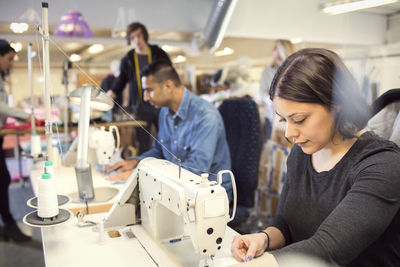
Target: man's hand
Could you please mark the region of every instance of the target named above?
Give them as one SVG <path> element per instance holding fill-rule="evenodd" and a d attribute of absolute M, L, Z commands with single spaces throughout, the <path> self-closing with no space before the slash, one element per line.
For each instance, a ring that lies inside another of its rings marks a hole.
<path fill-rule="evenodd" d="M 117 171 L 119 173 L 125 172 L 131 170 L 137 166 L 138 165 L 138 161 L 135 159 L 131 159 L 133 160 L 128 160 L 119 162 L 107 168 L 106 172 L 108 173 L 113 171 Z"/>
<path fill-rule="evenodd" d="M 116 95 L 112 90 L 108 90 L 106 93 L 107 95 L 113 99 L 117 98 L 116 97 Z"/>
<path fill-rule="evenodd" d="M 120 173 L 115 174 L 108 177 L 106 179 L 110 181 L 123 181 L 127 180 L 130 176 L 132 174 L 133 170 L 128 170 L 130 171 L 127 171 Z"/>

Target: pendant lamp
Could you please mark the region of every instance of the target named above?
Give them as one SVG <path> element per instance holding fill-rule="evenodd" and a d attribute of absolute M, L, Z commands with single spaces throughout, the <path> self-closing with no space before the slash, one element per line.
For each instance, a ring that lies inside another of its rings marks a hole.
<path fill-rule="evenodd" d="M 69 11 L 67 14 L 62 16 L 60 22 L 56 28 L 54 32 L 54 35 L 58 36 L 67 37 L 87 37 L 85 38 L 93 37 L 93 34 L 88 25 L 86 21 L 81 13 L 77 11 Z"/>

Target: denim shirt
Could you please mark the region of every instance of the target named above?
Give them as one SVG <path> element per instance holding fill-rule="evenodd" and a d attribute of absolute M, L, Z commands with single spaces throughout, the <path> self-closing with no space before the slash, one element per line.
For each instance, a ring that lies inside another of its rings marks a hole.
<path fill-rule="evenodd" d="M 160 143 L 154 140 L 152 149 L 135 158 L 140 161 L 142 158 L 151 157 L 167 160 L 177 164 L 180 158 L 182 167 L 198 175 L 202 173 L 209 173 L 209 179 L 216 181 L 218 171 L 223 170 L 231 170 L 231 162 L 229 148 L 227 143 L 225 130 L 223 121 L 219 112 L 212 104 L 190 92 L 185 87 L 183 96 L 179 108 L 176 113 L 166 107 L 161 107 L 159 118 L 159 130 L 157 138 Z M 229 176 L 224 175 L 222 184 L 231 199 L 232 186 Z"/>

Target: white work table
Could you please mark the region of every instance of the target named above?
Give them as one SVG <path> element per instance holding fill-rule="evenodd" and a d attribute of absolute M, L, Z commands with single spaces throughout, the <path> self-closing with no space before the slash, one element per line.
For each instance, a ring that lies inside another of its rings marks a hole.
<path fill-rule="evenodd" d="M 200 257 L 194 253 L 190 239 L 171 244 L 161 243 L 150 238 L 141 225 L 136 225 L 119 229 L 120 237 L 111 238 L 107 232 L 111 229 L 104 229 L 104 243 L 100 245 L 98 232 L 93 231 L 94 226 L 78 227 L 78 220 L 75 216 L 59 225 L 42 228 L 42 240 L 46 267 L 63 267 L 96 266 L 101 267 L 138 266 L 145 267 L 149 266 L 174 267 L 178 266 L 187 267 L 198 267 Z M 65 195 L 78 191 L 74 167 L 58 167 L 55 171 L 55 177 L 57 193 Z M 230 248 L 233 237 L 238 233 L 228 227 L 220 250 L 214 259 L 214 267 L 227 266 L 238 263 L 230 254 Z M 89 215 L 84 216 L 84 220 L 99 222 L 105 217 L 107 212 L 116 200 L 116 196 L 111 200 L 104 202 L 89 203 Z M 92 173 L 94 187 L 113 187 L 120 190 L 125 185 L 121 184 L 113 185 L 94 169 Z M 36 196 L 38 191 L 38 179 L 43 171 L 43 163 L 37 163 L 31 170 L 30 175 L 32 186 Z M 79 202 L 69 202 L 59 208 L 71 210 L 74 214 L 78 211 L 86 207 L 85 203 Z M 136 236 L 130 239 L 123 233 L 130 230 Z"/>
<path fill-rule="evenodd" d="M 98 266 L 112 267 L 123 266 L 156 266 L 153 261 L 136 239 L 127 239 L 124 235 L 116 238 L 110 238 L 105 232 L 104 237 L 104 244 L 100 245 L 98 241 L 99 234 L 91 229 L 94 227 L 78 227 L 78 222 L 76 216 L 67 222 L 61 225 L 42 229 L 42 235 L 44 254 L 46 267 L 81 267 Z M 106 215 L 103 213 L 85 216 L 85 218 L 95 221 L 99 221 Z"/>
<path fill-rule="evenodd" d="M 93 227 L 78 227 L 76 217 L 59 226 L 43 228 L 42 233 L 44 251 L 46 267 L 95 266 L 114 267 L 131 266 L 150 267 L 155 266 L 166 267 L 176 267 L 180 266 L 185 267 L 197 267 L 196 254 L 193 258 L 194 253 L 191 249 L 190 239 L 183 241 L 180 243 L 168 244 L 169 248 L 159 248 L 163 245 L 158 244 L 153 240 L 148 237 L 143 238 L 146 234 L 142 227 L 139 225 L 119 229 L 120 237 L 112 238 L 108 235 L 106 229 L 104 235 L 104 243 L 100 245 L 98 232 L 93 231 Z M 227 229 L 221 251 L 215 256 L 214 263 L 215 267 L 232 265 L 238 262 L 231 256 L 230 249 L 230 245 L 234 235 L 237 234 L 230 228 Z M 85 216 L 85 219 L 97 222 L 104 218 L 105 213 Z M 137 236 L 141 236 L 142 238 L 127 238 L 123 232 L 131 230 Z M 185 252 L 184 255 L 170 255 L 176 251 Z M 170 256 L 168 259 L 166 255 Z"/>

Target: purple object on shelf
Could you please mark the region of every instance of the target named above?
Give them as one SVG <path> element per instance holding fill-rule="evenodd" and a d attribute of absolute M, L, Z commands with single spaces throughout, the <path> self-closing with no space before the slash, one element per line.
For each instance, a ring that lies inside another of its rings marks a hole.
<path fill-rule="evenodd" d="M 67 37 L 93 37 L 93 34 L 83 16 L 80 12 L 76 11 L 69 11 L 66 15 L 62 16 L 60 22 L 56 28 L 54 32 L 54 35 L 58 36 Z"/>

